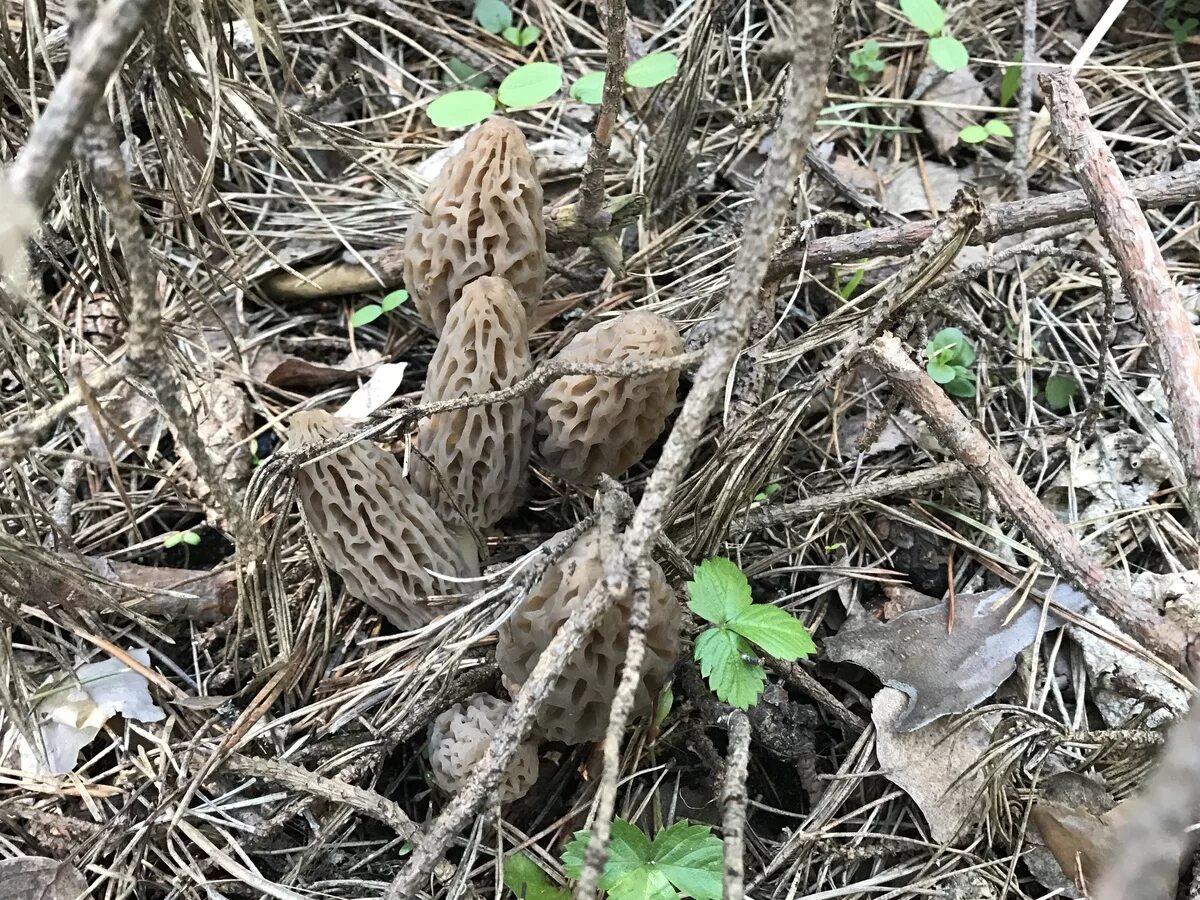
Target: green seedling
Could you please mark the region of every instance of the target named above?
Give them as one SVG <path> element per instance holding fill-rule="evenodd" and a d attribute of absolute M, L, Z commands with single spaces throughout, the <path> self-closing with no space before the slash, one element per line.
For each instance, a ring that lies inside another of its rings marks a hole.
<path fill-rule="evenodd" d="M 931 61 L 946 72 L 954 72 L 966 67 L 969 61 L 969 55 L 964 45 L 958 40 L 945 32 L 945 13 L 936 0 L 900 0 L 900 9 L 912 25 L 929 36 L 928 54 Z"/>
<path fill-rule="evenodd" d="M 815 652 L 815 645 L 806 628 L 792 615 L 774 605 L 753 603 L 749 582 L 736 564 L 727 558 L 713 557 L 696 567 L 692 581 L 688 583 L 689 607 L 695 614 L 714 625 L 697 635 L 693 656 L 717 698 L 740 709 L 747 709 L 757 701 L 767 679 L 757 651 L 783 661 L 794 661 Z"/>
<path fill-rule="evenodd" d="M 386 294 L 378 304 L 369 304 L 359 308 L 350 316 L 350 323 L 353 328 L 358 328 L 369 324 L 385 314 L 399 307 L 409 298 L 406 290 L 400 289 Z"/>
<path fill-rule="evenodd" d="M 541 37 L 541 30 L 535 26 L 530 25 L 523 27 L 509 26 L 502 31 L 502 37 L 511 44 L 519 49 L 523 49 L 535 43 Z"/>
<path fill-rule="evenodd" d="M 959 134 L 959 141 L 970 144 L 979 144 L 993 137 L 998 138 L 1013 138 L 1013 133 L 1010 127 L 1000 119 L 992 119 L 981 125 L 971 125 L 963 128 Z"/>
<path fill-rule="evenodd" d="M 1020 87 L 1023 53 L 1018 53 L 1013 64 L 1006 67 L 1001 80 L 999 101 L 1001 106 L 1008 106 L 1016 96 Z"/>
<path fill-rule="evenodd" d="M 660 52 L 647 55 L 628 66 L 625 72 L 624 81 L 630 87 L 642 89 L 654 87 L 672 78 L 678 72 L 678 58 L 674 53 Z M 585 73 L 573 83 L 569 93 L 572 98 L 591 105 L 598 105 L 602 102 L 605 73 L 601 71 Z"/>
<path fill-rule="evenodd" d="M 1078 385 L 1073 377 L 1057 375 L 1051 375 L 1047 380 L 1044 391 L 1047 402 L 1053 410 L 1060 411 L 1069 409 L 1072 400 L 1078 390 Z"/>
<path fill-rule="evenodd" d="M 926 349 L 927 357 L 926 372 L 952 396 L 968 398 L 975 396 L 976 378 L 970 367 L 976 360 L 976 353 L 959 328 L 948 327 L 943 329 L 931 338 Z"/>
<path fill-rule="evenodd" d="M 177 531 L 170 532 L 163 536 L 162 545 L 164 549 L 170 549 L 182 544 L 190 546 L 196 546 L 200 544 L 201 540 L 200 536 L 191 530 Z"/>
<path fill-rule="evenodd" d="M 426 109 L 429 119 L 438 127 L 453 129 L 471 126 L 483 120 L 495 110 L 498 105 L 511 109 L 533 106 L 547 99 L 561 88 L 563 75 L 561 67 L 552 63 L 535 62 L 525 64 L 512 71 L 501 83 L 495 96 L 485 91 L 474 89 L 452 91 L 432 101 Z"/>
<path fill-rule="evenodd" d="M 511 10 L 503 0 L 476 0 L 473 13 L 473 17 L 480 26 L 490 33 L 495 34 L 501 34 L 513 24 L 513 15 Z"/>
<path fill-rule="evenodd" d="M 760 502 L 768 500 L 778 493 L 783 488 L 777 483 L 772 483 L 767 485 L 764 489 L 755 495 L 754 502 Z"/>
<path fill-rule="evenodd" d="M 879 59 L 880 45 L 873 38 L 865 42 L 862 47 L 851 52 L 848 57 L 850 69 L 849 73 L 851 78 L 860 83 L 867 83 L 884 68 L 884 62 Z"/>

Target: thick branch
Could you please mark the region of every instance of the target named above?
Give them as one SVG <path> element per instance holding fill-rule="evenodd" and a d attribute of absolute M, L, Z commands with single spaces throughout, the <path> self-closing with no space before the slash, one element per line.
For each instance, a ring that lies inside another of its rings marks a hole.
<path fill-rule="evenodd" d="M 1063 71 L 1041 77 L 1047 95 L 1054 134 L 1066 154 L 1089 199 L 1101 234 L 1120 271 L 1122 282 L 1137 311 L 1145 336 L 1157 359 L 1186 479 L 1186 499 L 1195 533 L 1200 535 L 1200 348 L 1165 261 L 1147 221 L 1106 143 L 1090 124 L 1087 100 L 1068 72 Z"/>

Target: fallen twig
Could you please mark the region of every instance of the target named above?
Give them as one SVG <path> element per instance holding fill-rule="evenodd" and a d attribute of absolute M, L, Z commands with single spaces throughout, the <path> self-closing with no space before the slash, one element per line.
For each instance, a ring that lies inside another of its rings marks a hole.
<path fill-rule="evenodd" d="M 744 712 L 735 709 L 728 717 L 729 745 L 724 776 L 721 789 L 721 801 L 723 809 L 722 826 L 724 845 L 724 900 L 744 900 L 744 844 L 747 802 L 746 783 L 748 769 L 751 731 L 749 720 Z"/>
<path fill-rule="evenodd" d="M 1143 601 L 1136 600 L 1109 578 L 1101 565 L 1082 547 L 1076 537 L 1049 512 L 997 450 L 985 438 L 944 391 L 913 362 L 898 339 L 887 334 L 868 348 L 868 360 L 885 376 L 907 403 L 924 418 L 942 445 L 953 453 L 1021 526 L 1028 539 L 1065 578 L 1082 591 L 1124 631 L 1169 664 L 1182 671 L 1186 638 L 1182 630 Z"/>
<path fill-rule="evenodd" d="M 1090 201 L 1100 231 L 1116 263 L 1126 292 L 1135 308 L 1147 340 L 1157 359 L 1186 481 L 1185 502 L 1191 515 L 1194 534 L 1200 535 L 1200 346 L 1153 234 L 1109 148 L 1089 122 L 1089 109 L 1084 95 L 1067 71 L 1042 76 L 1041 83 L 1047 96 L 1055 138 L 1063 148 Z"/>

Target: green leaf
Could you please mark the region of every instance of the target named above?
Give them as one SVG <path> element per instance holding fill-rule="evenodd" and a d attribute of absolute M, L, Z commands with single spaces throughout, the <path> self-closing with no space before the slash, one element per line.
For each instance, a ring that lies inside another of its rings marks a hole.
<path fill-rule="evenodd" d="M 517 68 L 502 80 L 498 90 L 498 99 L 505 107 L 512 108 L 528 107 L 540 103 L 560 89 L 563 75 L 561 67 L 552 63 L 542 62 L 526 64 Z"/>
<path fill-rule="evenodd" d="M 740 636 L 725 628 L 712 628 L 704 631 L 695 639 L 694 658 L 700 664 L 701 673 L 706 679 L 717 698 L 740 709 L 747 709 L 755 703 L 765 684 L 765 673 L 762 666 L 745 660 L 744 655 L 753 655 L 753 648 Z"/>
<path fill-rule="evenodd" d="M 1074 378 L 1068 376 L 1052 375 L 1046 380 L 1045 393 L 1046 399 L 1052 409 L 1059 410 L 1068 409 L 1071 401 L 1078 389 L 1078 385 Z"/>
<path fill-rule="evenodd" d="M 1014 63 L 1006 68 L 1001 79 L 999 101 L 1001 106 L 1008 106 L 1018 93 L 1020 85 L 1022 68 L 1021 64 L 1023 53 L 1018 53 Z"/>
<path fill-rule="evenodd" d="M 541 31 L 535 26 L 526 26 L 522 28 L 518 28 L 514 26 L 510 26 L 502 32 L 503 38 L 518 48 L 524 48 L 536 42 L 541 35 Z"/>
<path fill-rule="evenodd" d="M 183 539 L 183 534 L 177 531 L 169 533 L 162 538 L 162 546 L 166 549 L 170 549 L 179 545 Z"/>
<path fill-rule="evenodd" d="M 586 73 L 574 82 L 569 92 L 571 97 L 587 104 L 597 105 L 602 102 L 605 73 L 603 71 Z"/>
<path fill-rule="evenodd" d="M 728 627 L 761 649 L 769 655 L 785 661 L 793 661 L 814 653 L 816 648 L 811 636 L 803 624 L 787 611 L 770 604 L 753 604 L 728 622 Z"/>
<path fill-rule="evenodd" d="M 721 900 L 723 892 L 723 842 L 713 834 L 710 826 L 690 823 L 686 820 L 681 820 L 656 834 L 651 849 L 652 863 L 682 895 L 700 900 Z"/>
<path fill-rule="evenodd" d="M 609 891 L 612 885 L 650 860 L 651 843 L 641 830 L 627 821 L 618 817 L 613 819 L 608 854 L 600 887 Z M 586 829 L 575 832 L 573 839 L 563 851 L 563 863 L 568 876 L 578 878 L 581 873 L 590 832 Z"/>
<path fill-rule="evenodd" d="M 1000 119 L 990 119 L 984 126 L 988 134 L 999 137 L 1009 138 L 1013 138 L 1013 133 L 1009 125 Z"/>
<path fill-rule="evenodd" d="M 495 99 L 488 93 L 474 89 L 455 91 L 444 95 L 431 102 L 426 109 L 427 114 L 435 126 L 443 128 L 462 128 L 478 123 L 487 117 L 495 108 Z"/>
<path fill-rule="evenodd" d="M 935 0 L 900 0 L 900 8 L 913 26 L 931 36 L 939 35 L 944 26 L 945 18 L 943 10 Z"/>
<path fill-rule="evenodd" d="M 201 542 L 201 536 L 190 530 L 182 533 L 181 539 L 184 544 L 191 546 L 198 546 Z"/>
<path fill-rule="evenodd" d="M 687 583 L 689 597 L 688 606 L 698 616 L 717 625 L 722 625 L 750 606 L 752 602 L 750 586 L 746 577 L 734 562 L 724 557 L 715 557 L 704 561 L 694 568 L 693 580 Z"/>
<path fill-rule="evenodd" d="M 966 371 L 965 375 L 957 374 L 955 378 L 943 387 L 949 395 L 964 398 L 974 398 L 976 391 L 976 384 L 974 376 L 970 373 Z"/>
<path fill-rule="evenodd" d="M 499 34 L 512 25 L 512 11 L 503 0 L 476 0 L 474 11 L 474 18 L 485 30 L 493 34 Z"/>
<path fill-rule="evenodd" d="M 959 140 L 965 143 L 972 144 L 981 143 L 987 139 L 989 135 L 988 131 L 982 126 L 978 125 L 970 125 L 961 129 L 959 135 Z"/>
<path fill-rule="evenodd" d="M 945 364 L 961 363 L 967 365 L 973 363 L 976 357 L 975 352 L 961 330 L 955 327 L 948 327 L 942 329 L 933 336 L 927 344 L 926 352 L 930 360 Z"/>
<path fill-rule="evenodd" d="M 356 328 L 361 327 L 374 321 L 380 317 L 384 312 L 380 304 L 370 304 L 360 308 L 353 313 L 350 318 L 350 323 L 351 327 Z"/>
<path fill-rule="evenodd" d="M 519 900 L 570 900 L 570 893 L 566 890 L 553 885 L 545 873 L 530 856 L 524 853 L 513 853 L 503 861 L 502 876 L 505 885 Z"/>
<path fill-rule="evenodd" d="M 634 88 L 650 88 L 662 83 L 674 76 L 678 68 L 678 59 L 673 53 L 665 52 L 660 52 L 647 55 L 629 65 L 625 72 L 625 82 Z"/>
<path fill-rule="evenodd" d="M 657 702 L 655 712 L 653 719 L 653 723 L 656 728 L 661 726 L 670 713 L 674 702 L 674 696 L 672 688 L 668 687 L 660 695 Z"/>
<path fill-rule="evenodd" d="M 864 267 L 856 270 L 851 277 L 839 289 L 839 295 L 844 300 L 848 300 L 853 294 L 860 284 L 864 277 L 866 269 Z"/>
<path fill-rule="evenodd" d="M 380 305 L 382 312 L 390 312 L 406 302 L 409 296 L 407 290 L 400 289 L 391 292 L 384 296 L 381 301 Z"/>
<path fill-rule="evenodd" d="M 931 38 L 928 48 L 928 55 L 935 65 L 947 72 L 954 72 L 966 67 L 969 62 L 969 55 L 964 45 L 958 39 L 948 36 L 943 35 Z"/>
<path fill-rule="evenodd" d="M 932 380 L 939 384 L 944 385 L 948 384 L 955 379 L 955 373 L 952 367 L 934 359 L 930 359 L 926 365 L 926 370 Z"/>
<path fill-rule="evenodd" d="M 460 85 L 469 88 L 482 88 L 486 86 L 489 80 L 487 75 L 478 71 L 458 58 L 451 58 L 446 61 L 446 66 L 451 72 L 442 80 L 446 83 L 456 86 Z"/>
<path fill-rule="evenodd" d="M 629 873 L 608 888 L 608 900 L 677 900 L 678 896 L 663 873 L 650 866 L 642 866 Z"/>

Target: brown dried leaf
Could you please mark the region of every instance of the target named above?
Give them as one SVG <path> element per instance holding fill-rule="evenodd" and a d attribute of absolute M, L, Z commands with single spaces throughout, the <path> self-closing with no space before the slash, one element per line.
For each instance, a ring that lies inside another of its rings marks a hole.
<path fill-rule="evenodd" d="M 920 110 L 922 122 L 939 155 L 944 155 L 958 143 L 959 133 L 963 127 L 974 124 L 981 114 L 976 112 L 954 108 L 958 106 L 982 106 L 988 103 L 982 84 L 975 78 L 970 66 L 949 74 L 937 82 L 925 92 L 921 99 L 935 105 L 923 105 Z"/>
<path fill-rule="evenodd" d="M 67 863 L 45 857 L 22 857 L 0 861 L 0 900 L 74 900 L 88 892 L 87 882 L 77 868 Z"/>
<path fill-rule="evenodd" d="M 932 213 L 935 207 L 941 213 L 947 209 L 964 180 L 962 171 L 944 164 L 926 161 L 922 166 L 912 163 L 905 165 L 888 181 L 883 193 L 883 204 L 889 211 L 898 215 L 907 215 L 915 212 Z"/>
<path fill-rule="evenodd" d="M 877 730 L 876 741 L 877 758 L 884 775 L 910 795 L 921 809 L 929 825 L 931 837 L 940 844 L 950 842 L 982 815 L 981 793 L 985 785 L 985 773 L 978 769 L 966 774 L 989 746 L 992 732 L 999 721 L 998 713 L 979 716 L 964 724 L 953 718 L 912 730 L 904 726 L 906 699 L 901 691 L 885 687 L 875 695 L 872 705 L 872 720 Z"/>
<path fill-rule="evenodd" d="M 869 670 L 886 685 L 897 689 L 910 699 L 909 708 L 894 721 L 898 731 L 915 730 L 943 716 L 970 710 L 992 694 L 1015 669 L 1017 655 L 1034 642 L 1043 623 L 1040 604 L 1028 601 L 1015 616 L 1009 617 L 1011 589 L 957 596 L 954 630 L 948 634 L 946 605 L 930 597 L 928 606 L 907 610 L 884 624 L 856 604 L 838 634 L 825 641 L 826 657 L 836 662 L 852 662 Z M 1085 596 L 1071 589 L 1060 587 L 1053 592 L 1053 602 L 1080 614 L 1089 606 Z M 1046 633 L 1062 626 L 1063 622 L 1050 612 L 1043 625 Z"/>

